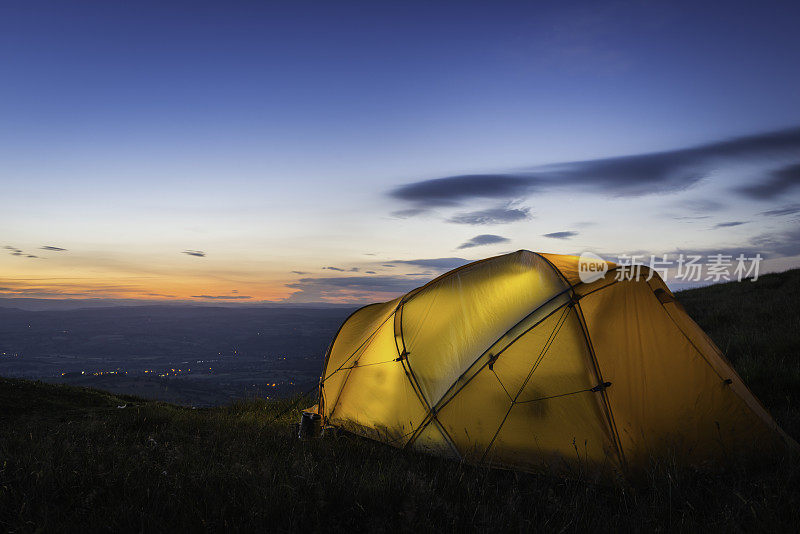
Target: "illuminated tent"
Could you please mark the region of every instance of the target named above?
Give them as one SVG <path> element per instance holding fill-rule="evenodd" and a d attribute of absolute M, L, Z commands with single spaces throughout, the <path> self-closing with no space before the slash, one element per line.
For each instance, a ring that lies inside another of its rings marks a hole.
<path fill-rule="evenodd" d="M 395 446 L 494 465 L 530 470 L 585 467 L 608 469 L 645 466 L 651 459 L 677 458 L 694 464 L 732 454 L 779 448 L 792 442 L 775 423 L 706 334 L 688 316 L 658 275 L 643 266 L 638 279 L 614 264 L 602 262 L 606 275 L 593 281 L 581 282 L 579 257 L 520 251 L 464 265 L 393 301 L 365 306 L 346 319 L 327 352 L 318 410 L 325 423 Z"/>

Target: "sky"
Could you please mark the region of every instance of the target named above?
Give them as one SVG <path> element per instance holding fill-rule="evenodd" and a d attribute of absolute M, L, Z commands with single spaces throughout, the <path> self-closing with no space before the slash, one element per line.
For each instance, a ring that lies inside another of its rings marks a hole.
<path fill-rule="evenodd" d="M 367 302 L 391 298 L 465 262 L 520 249 L 573 254 L 590 251 L 605 257 L 633 254 L 762 254 L 766 271 L 800 266 L 800 44 L 798 2 L 688 2 L 666 1 L 559 2 L 123 2 L 107 1 L 41 2 L 29 0 L 0 3 L 0 297 L 136 299 L 231 303 Z"/>

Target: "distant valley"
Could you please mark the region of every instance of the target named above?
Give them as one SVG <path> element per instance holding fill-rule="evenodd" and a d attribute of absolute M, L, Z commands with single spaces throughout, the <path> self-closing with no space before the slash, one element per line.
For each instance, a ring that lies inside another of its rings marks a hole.
<path fill-rule="evenodd" d="M 342 322 L 352 312 L 353 308 L 273 307 L 214 307 L 161 305 L 153 306 L 93 308 L 49 311 L 32 311 L 0 307 L 0 375 L 93 387 L 188 405 L 203 406 L 223 404 L 239 398 L 287 396 L 314 387 L 322 368 L 324 352 Z"/>

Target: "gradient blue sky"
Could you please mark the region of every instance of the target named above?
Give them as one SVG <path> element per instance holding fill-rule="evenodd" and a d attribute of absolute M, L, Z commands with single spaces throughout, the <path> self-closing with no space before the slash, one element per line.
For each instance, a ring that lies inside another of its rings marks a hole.
<path fill-rule="evenodd" d="M 800 163 L 800 5 L 796 2 L 360 2 L 10 2 L 0 3 L 0 248 L 0 296 L 158 298 L 232 301 L 289 300 L 369 300 L 394 295 L 462 261 L 522 248 L 561 253 L 762 250 L 775 269 L 800 264 L 800 180 L 793 166 Z M 614 160 L 610 170 L 596 163 L 607 158 L 643 154 L 643 160 Z"/>

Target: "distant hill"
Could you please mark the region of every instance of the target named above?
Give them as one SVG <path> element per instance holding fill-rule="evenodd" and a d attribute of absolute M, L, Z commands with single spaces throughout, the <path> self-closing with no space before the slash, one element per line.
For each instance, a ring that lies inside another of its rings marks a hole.
<path fill-rule="evenodd" d="M 399 450 L 344 434 L 306 442 L 296 440 L 293 425 L 299 415 L 290 400 L 254 400 L 216 408 L 195 409 L 88 389 L 0 378 L 0 531 L 192 531 L 196 530 L 341 531 L 462 531 L 466 530 L 549 531 L 794 531 L 800 519 L 800 463 L 794 455 L 720 469 L 680 469 L 668 464 L 654 465 L 643 478 L 598 485 L 579 479 L 560 479 L 480 468 Z M 790 434 L 800 437 L 800 269 L 743 282 L 718 285 L 680 292 L 678 299 L 728 355 L 741 375 Z"/>
<path fill-rule="evenodd" d="M 223 404 L 240 397 L 285 395 L 307 390 L 318 381 L 324 351 L 338 328 L 353 308 L 174 306 L 141 306 L 35 311 L 0 308 L 0 376 L 55 381 L 196 406 Z"/>
<path fill-rule="evenodd" d="M 297 303 L 247 300 L 231 301 L 217 300 L 213 301 L 193 300 L 115 299 L 103 298 L 81 299 L 54 299 L 11 297 L 0 297 L 0 308 L 34 311 L 57 311 L 99 308 L 126 307 L 214 307 L 237 308 L 277 308 L 281 309 L 302 308 L 322 309 L 339 308 L 352 308 L 354 304 L 343 304 L 322 302 L 312 303 Z"/>

